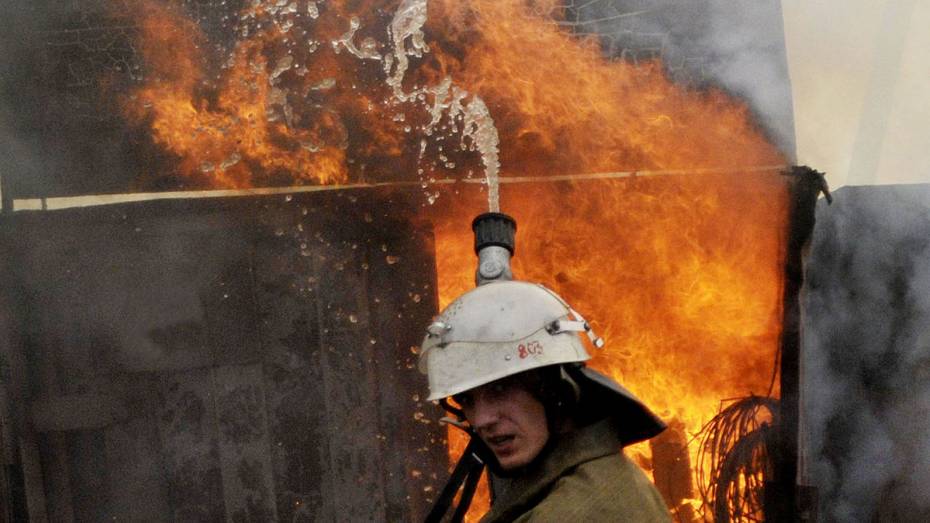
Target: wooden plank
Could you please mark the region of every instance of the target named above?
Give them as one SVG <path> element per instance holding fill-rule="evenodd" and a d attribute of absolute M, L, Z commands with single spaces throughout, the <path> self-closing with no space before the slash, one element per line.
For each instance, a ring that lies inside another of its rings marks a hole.
<path fill-rule="evenodd" d="M 164 463 L 162 453 L 162 446 L 153 413 L 142 413 L 127 422 L 108 427 L 104 432 L 104 441 L 106 470 L 100 471 L 97 463 L 97 472 L 106 478 L 106 482 L 99 491 L 100 499 L 91 503 L 101 509 L 106 520 L 131 521 L 153 521 L 162 519 L 172 512 L 170 504 L 170 487 L 164 476 Z M 91 483 L 75 481 L 76 487 L 87 493 L 93 492 Z M 85 463 L 85 469 L 90 475 L 94 470 L 94 463 Z M 72 453 L 79 451 L 72 446 Z"/>
<path fill-rule="evenodd" d="M 432 234 L 427 230 L 407 231 L 405 235 L 391 238 L 377 238 L 367 244 L 369 265 L 369 305 L 371 313 L 371 331 L 375 340 L 373 360 L 376 374 L 379 428 L 384 464 L 382 472 L 386 501 L 386 520 L 391 521 L 421 521 L 425 516 L 446 475 L 447 456 L 445 430 L 436 423 L 441 414 L 438 408 L 425 400 L 427 393 L 426 379 L 417 371 L 414 349 L 420 344 L 425 327 L 438 308 Z M 375 222 L 379 228 L 392 229 Z"/>
<path fill-rule="evenodd" d="M 324 501 L 331 515 L 338 521 L 385 520 L 385 502 L 380 473 L 383 469 L 378 434 L 376 388 L 368 324 L 366 270 L 367 263 L 364 257 L 364 243 L 351 237 L 334 237 L 327 235 L 323 247 L 312 256 L 315 274 L 319 281 L 318 308 L 321 336 L 321 345 L 318 363 L 323 370 L 322 391 L 326 406 L 330 480 L 324 484 Z M 341 232 L 337 228 L 324 233 Z"/>
<path fill-rule="evenodd" d="M 219 366 L 214 371 L 214 393 L 217 405 L 219 458 L 225 504 L 226 518 L 230 521 L 277 521 L 276 506 L 274 496 L 272 467 L 269 453 L 268 428 L 266 415 L 261 364 Z"/>
<path fill-rule="evenodd" d="M 259 235 L 254 252 L 253 269 L 263 364 L 264 390 L 267 411 L 278 519 L 284 521 L 325 521 L 330 519 L 324 512 L 322 483 L 329 481 L 328 447 L 325 443 L 325 404 L 320 389 L 322 370 L 317 363 L 320 344 L 315 291 L 311 291 L 312 283 L 308 260 L 299 253 L 299 242 L 274 232 L 283 229 L 286 225 L 272 219 L 265 234 Z"/>
<path fill-rule="evenodd" d="M 217 419 L 213 393 L 213 377 L 211 369 L 195 369 L 191 371 L 164 373 L 159 384 L 158 432 L 160 438 L 171 509 L 168 519 L 180 521 L 218 521 L 225 518 L 221 473 L 216 438 Z"/>
<path fill-rule="evenodd" d="M 41 466 L 41 459 L 37 434 L 33 431 L 23 431 L 20 435 L 18 443 L 23 471 L 24 486 L 29 522 L 43 523 L 48 521 L 48 515 L 47 500 L 44 489 L 44 479 Z"/>

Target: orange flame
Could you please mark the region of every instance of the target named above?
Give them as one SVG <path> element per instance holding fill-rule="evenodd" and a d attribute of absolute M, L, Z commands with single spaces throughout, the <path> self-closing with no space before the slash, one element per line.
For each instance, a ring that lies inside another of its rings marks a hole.
<path fill-rule="evenodd" d="M 419 57 L 407 52 L 411 65 L 399 89 L 412 97 L 401 101 L 386 80 L 397 70 L 386 28 L 401 2 L 265 2 L 238 13 L 237 39 L 218 66 L 205 50 L 209 39 L 183 14 L 152 0 L 142 3 L 141 43 L 148 71 L 145 83 L 125 101 L 127 116 L 151 129 L 152 140 L 175 158 L 177 172 L 203 187 L 239 187 L 284 183 L 333 184 L 361 181 L 405 181 L 468 177 L 482 168 L 472 144 L 460 138 L 462 122 L 450 114 L 437 116 L 435 87 L 445 79 L 485 101 L 498 130 L 502 175 L 540 177 L 619 171 L 688 170 L 691 174 L 585 181 L 503 184 L 502 209 L 518 221 L 516 277 L 549 285 L 589 318 L 609 345 L 591 363 L 624 383 L 661 415 L 679 420 L 691 436 L 716 412 L 721 399 L 768 391 L 780 329 L 783 236 L 786 222 L 786 185 L 778 174 L 752 171 L 757 167 L 783 164 L 785 159 L 755 126 L 745 105 L 718 90 L 697 91 L 672 84 L 658 62 L 636 65 L 603 59 L 595 41 L 576 39 L 552 21 L 562 15 L 554 0 L 432 0 L 424 32 L 429 51 Z M 426 208 L 435 228 L 441 306 L 474 286 L 470 218 L 487 209 L 474 185 L 458 184 L 439 193 L 441 204 Z M 648 471 L 649 446 L 641 445 L 631 450 Z M 488 507 L 485 493 L 471 514 Z M 730 170 L 728 174 L 695 174 L 701 170 Z"/>

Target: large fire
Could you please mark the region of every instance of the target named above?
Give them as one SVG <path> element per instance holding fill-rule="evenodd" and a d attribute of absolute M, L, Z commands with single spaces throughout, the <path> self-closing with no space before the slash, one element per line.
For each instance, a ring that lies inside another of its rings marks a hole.
<path fill-rule="evenodd" d="M 473 286 L 471 219 L 488 208 L 477 184 L 436 185 L 437 180 L 477 178 L 499 158 L 501 178 L 538 177 L 535 183 L 502 183 L 501 209 L 518 220 L 516 277 L 541 282 L 556 290 L 588 318 L 608 343 L 591 363 L 628 386 L 662 416 L 682 423 L 689 438 L 716 412 L 722 399 L 768 391 L 780 331 L 782 254 L 786 206 L 785 182 L 773 171 L 754 171 L 785 162 L 754 124 L 744 104 L 715 89 L 699 91 L 672 84 L 658 62 L 636 64 L 604 60 L 595 41 L 578 39 L 553 22 L 564 15 L 553 0 L 414 0 L 370 2 L 285 0 L 251 1 L 230 21 L 231 36 L 217 44 L 180 10 L 153 0 L 140 3 L 140 43 L 147 70 L 145 82 L 123 102 L 129 118 L 150 127 L 152 139 L 173 161 L 174 174 L 202 187 L 245 187 L 286 183 L 328 184 L 405 181 L 422 182 L 429 203 L 423 213 L 434 221 L 441 306 Z M 546 177 L 609 172 L 676 170 L 681 174 L 554 182 Z M 485 107 L 497 132 L 484 141 L 469 118 Z M 649 472 L 648 445 L 630 450 Z"/>

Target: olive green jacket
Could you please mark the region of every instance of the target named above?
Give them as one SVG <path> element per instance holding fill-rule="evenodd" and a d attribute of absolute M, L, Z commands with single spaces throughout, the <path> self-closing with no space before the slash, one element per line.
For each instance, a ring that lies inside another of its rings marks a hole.
<path fill-rule="evenodd" d="M 516 477 L 494 480 L 496 496 L 490 511 L 482 518 L 481 523 L 610 522 L 671 522 L 669 512 L 659 493 L 641 470 L 621 453 L 619 439 L 611 420 L 607 419 L 559 437 L 555 444 Z"/>

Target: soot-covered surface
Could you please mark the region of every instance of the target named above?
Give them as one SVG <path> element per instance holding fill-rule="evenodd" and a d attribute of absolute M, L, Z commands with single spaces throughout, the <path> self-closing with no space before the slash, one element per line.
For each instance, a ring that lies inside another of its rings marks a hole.
<path fill-rule="evenodd" d="M 1 340 L 15 378 L 11 386 L 31 510 L 45 510 L 50 520 L 414 521 L 421 519 L 445 472 L 444 432 L 435 424 L 432 404 L 424 404 L 425 381 L 416 370 L 413 348 L 437 305 L 431 231 L 403 220 L 410 201 L 362 190 L 335 193 L 149 202 L 6 216 L 0 229 L 4 258 L 2 306 L 8 318 Z"/>

